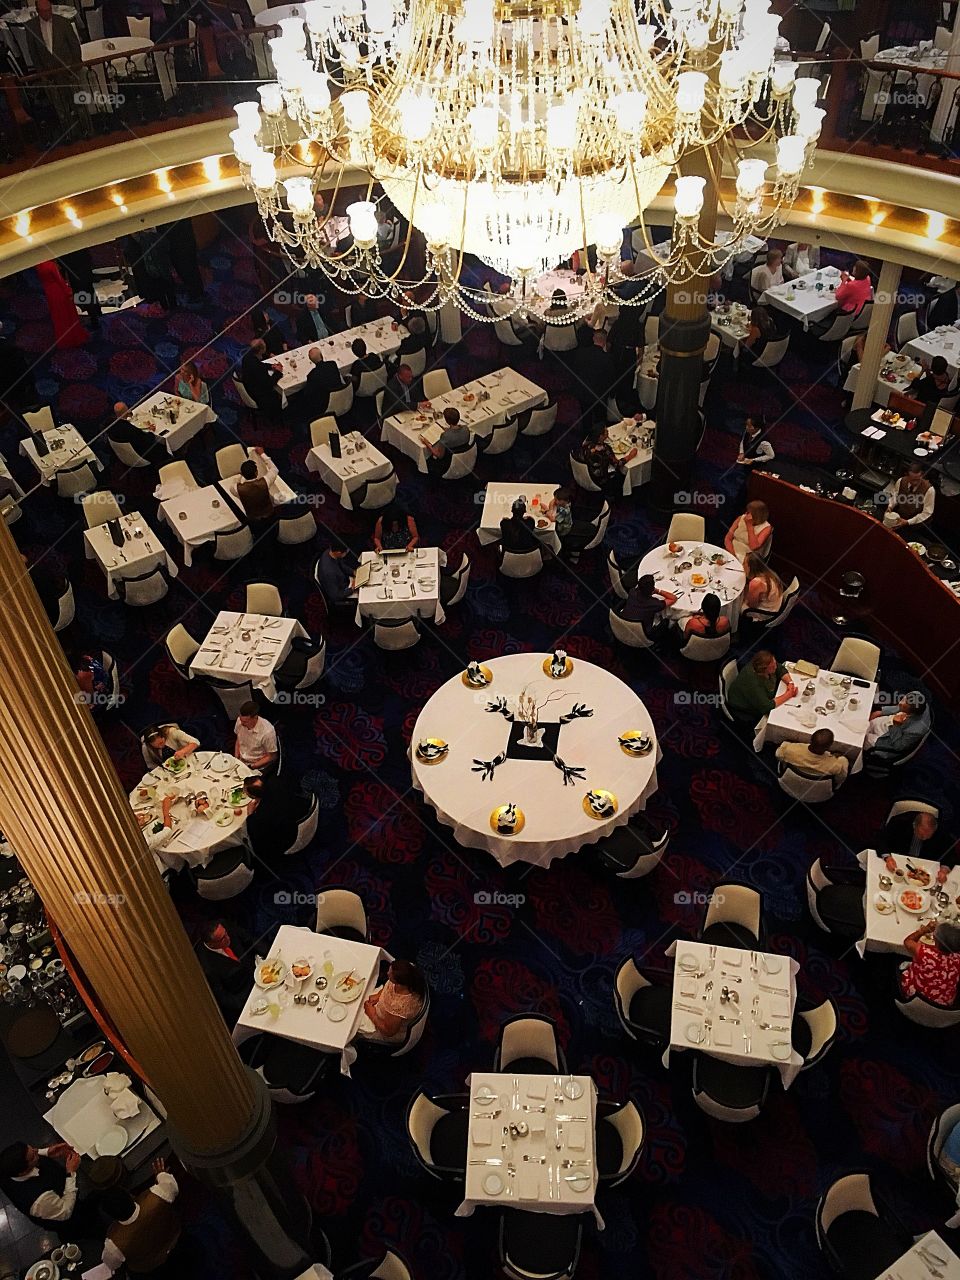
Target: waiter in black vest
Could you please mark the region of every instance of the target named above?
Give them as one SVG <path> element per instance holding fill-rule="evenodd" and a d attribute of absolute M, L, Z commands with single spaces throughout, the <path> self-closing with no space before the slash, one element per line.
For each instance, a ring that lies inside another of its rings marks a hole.
<path fill-rule="evenodd" d="M 58 1143 L 40 1149 L 18 1141 L 0 1151 L 0 1188 L 14 1206 L 38 1225 L 58 1232 L 75 1229 L 74 1214 L 77 1203 L 77 1172 L 81 1157 L 68 1143 Z"/>

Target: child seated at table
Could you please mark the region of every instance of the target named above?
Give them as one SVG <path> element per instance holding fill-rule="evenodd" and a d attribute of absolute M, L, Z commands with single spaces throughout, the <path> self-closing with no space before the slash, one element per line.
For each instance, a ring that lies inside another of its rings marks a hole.
<path fill-rule="evenodd" d="M 394 960 L 389 967 L 387 981 L 370 995 L 364 1003 L 364 1015 L 359 1028 L 359 1034 L 369 1039 L 392 1041 L 402 1039 L 410 1025 L 420 1013 L 426 996 L 426 985 L 423 975 L 412 963 L 402 960 Z"/>

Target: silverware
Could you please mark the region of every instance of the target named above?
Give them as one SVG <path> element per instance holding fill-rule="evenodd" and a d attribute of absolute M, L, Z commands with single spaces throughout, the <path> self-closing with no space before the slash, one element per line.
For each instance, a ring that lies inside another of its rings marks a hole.
<path fill-rule="evenodd" d="M 731 981 L 739 983 L 742 983 L 742 977 L 735 975 L 726 973 L 725 971 L 721 971 L 721 976 L 727 981 Z"/>
<path fill-rule="evenodd" d="M 585 1121 L 587 1117 L 569 1114 L 558 1114 L 554 1117 L 556 1121 L 562 1122 Z"/>
<path fill-rule="evenodd" d="M 590 1167 L 593 1163 L 591 1159 L 579 1159 L 565 1158 L 560 1161 L 560 1166 L 564 1168 L 583 1167 Z"/>
<path fill-rule="evenodd" d="M 702 1015 L 703 1011 L 696 1007 L 685 1005 L 677 1002 L 674 1007 L 679 1010 L 693 1014 Z"/>
<path fill-rule="evenodd" d="M 585 1176 L 584 1172 L 579 1174 L 567 1175 L 563 1175 L 563 1181 L 568 1182 L 582 1182 Z"/>
<path fill-rule="evenodd" d="M 546 1164 L 546 1156 L 536 1156 L 528 1154 L 524 1154 L 522 1158 L 526 1162 L 531 1162 L 541 1164 Z"/>
<path fill-rule="evenodd" d="M 489 1159 L 470 1159 L 469 1164 L 473 1166 L 494 1165 L 498 1166 L 504 1164 L 504 1160 L 497 1158 L 491 1158 Z"/>

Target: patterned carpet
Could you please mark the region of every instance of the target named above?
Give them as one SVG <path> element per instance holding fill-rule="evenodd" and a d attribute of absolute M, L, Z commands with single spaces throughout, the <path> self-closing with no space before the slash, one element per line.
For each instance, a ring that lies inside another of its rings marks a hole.
<path fill-rule="evenodd" d="M 638 1171 L 626 1184 L 597 1198 L 607 1229 L 587 1223 L 579 1280 L 791 1280 L 823 1273 L 812 1228 L 816 1197 L 837 1174 L 855 1167 L 876 1170 L 914 1230 L 943 1221 L 924 1172 L 924 1143 L 933 1115 L 956 1098 L 958 1036 L 922 1032 L 894 1014 L 889 996 L 890 964 L 840 951 L 810 925 L 805 905 L 804 872 L 816 856 L 869 845 L 894 796 L 889 785 L 857 776 L 828 807 L 805 812 L 775 787 L 769 757 L 757 758 L 696 695 L 714 692 L 714 671 L 625 652 L 607 634 L 605 551 L 586 554 L 575 570 L 559 562 L 528 583 L 497 577 L 493 552 L 475 541 L 476 497 L 487 478 L 563 481 L 577 408 L 564 373 L 533 360 L 517 366 L 560 398 L 557 432 L 481 463 L 477 482 L 441 486 L 398 458 L 402 498 L 416 513 L 423 543 L 469 553 L 475 567 L 465 601 L 410 654 L 383 654 L 347 619 L 331 625 L 323 707 L 290 713 L 283 721 L 286 762 L 320 798 L 321 823 L 315 844 L 280 868 L 261 867 L 249 892 L 227 905 L 230 916 L 263 937 L 298 914 L 289 899 L 326 883 L 351 886 L 366 902 L 373 940 L 422 966 L 433 990 L 432 1016 L 418 1051 L 397 1061 L 359 1061 L 349 1082 L 335 1077 L 315 1102 L 279 1112 L 279 1127 L 300 1184 L 333 1244 L 337 1268 L 391 1245 L 406 1257 L 417 1280 L 488 1280 L 496 1274 L 496 1216 L 453 1217 L 458 1199 L 420 1174 L 404 1133 L 404 1106 L 419 1084 L 444 1092 L 460 1090 L 470 1070 L 489 1065 L 501 1020 L 527 1010 L 552 1016 L 572 1069 L 593 1075 L 603 1095 L 635 1098 L 645 1113 L 649 1137 Z M 419 707 L 467 660 L 558 645 L 627 680 L 649 706 L 664 753 L 651 813 L 670 821 L 673 834 L 666 864 L 648 881 L 615 882 L 585 852 L 540 871 L 519 865 L 506 872 L 482 853 L 456 848 L 411 790 L 406 750 Z M 623 1036 L 612 1005 L 612 975 L 629 951 L 644 968 L 663 969 L 667 943 L 698 929 L 704 893 L 727 876 L 762 890 L 771 949 L 797 958 L 802 996 L 836 1001 L 841 1023 L 834 1051 L 746 1127 L 709 1121 L 692 1103 L 688 1065 L 675 1059 L 670 1071 Z M 146 307 L 108 317 L 86 348 L 52 355 L 42 296 L 30 275 L 3 282 L 0 316 L 38 366 L 38 393 L 89 437 L 116 398 L 133 403 L 193 353 L 207 381 L 223 380 L 249 335 L 244 321 L 224 332 L 258 297 L 256 271 L 242 237 L 226 232 L 205 259 L 206 301 L 197 312 Z M 161 638 L 177 619 L 201 636 L 218 608 L 239 606 L 245 575 L 199 556 L 159 606 L 135 612 L 106 600 L 100 574 L 84 557 L 76 507 L 42 489 L 29 498 L 15 536 L 31 560 L 48 555 L 75 583 L 78 613 L 71 638 L 117 656 L 126 702 L 101 727 L 125 787 L 142 774 L 136 730 L 160 716 L 178 719 L 207 745 L 226 743 L 229 727 L 215 699 L 184 683 L 166 659 Z M 775 424 L 772 441 L 780 456 L 830 465 L 841 404 L 834 366 L 793 349 L 775 379 L 738 378 L 724 356 L 705 406 L 708 428 L 694 477 L 715 539 L 739 508 L 741 478 L 731 470 L 744 413 L 762 408 Z M 296 489 L 321 492 L 303 467 L 308 435 L 300 421 L 262 428 L 222 382 L 215 390 L 216 439 L 192 444 L 185 455 L 201 482 L 214 476 L 213 449 L 236 438 L 265 446 Z M 344 511 L 327 492 L 317 545 L 292 549 L 277 566 L 285 607 L 315 633 L 326 627 L 310 573 L 317 550 L 332 538 L 367 543 L 372 520 Z M 193 1255 L 189 1274 L 245 1280 L 251 1274 L 225 1223 L 190 1189 L 183 1200 Z M 939 711 L 936 738 L 897 781 L 897 791 L 936 801 L 952 823 L 958 724 Z M 778 654 L 828 660 L 838 639 L 811 592 L 776 636 Z M 665 528 L 641 493 L 616 505 L 607 542 L 623 553 L 651 546 Z M 443 359 L 455 385 L 504 363 L 490 326 L 476 326 Z M 105 486 L 154 519 L 153 472 L 126 474 L 104 447 Z M 18 454 L 17 428 L 5 425 L 0 448 L 25 486 L 35 477 Z M 206 910 L 184 885 L 175 890 L 187 929 L 194 931 Z M 478 892 L 524 895 L 517 908 L 477 904 Z M 909 676 L 887 652 L 883 672 L 890 687 Z"/>

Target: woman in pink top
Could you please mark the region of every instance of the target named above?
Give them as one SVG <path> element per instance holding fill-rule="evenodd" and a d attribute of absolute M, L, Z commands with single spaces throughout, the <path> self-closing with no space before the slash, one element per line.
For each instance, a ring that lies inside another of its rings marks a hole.
<path fill-rule="evenodd" d="M 422 974 L 412 963 L 397 959 L 390 966 L 386 983 L 370 995 L 364 1004 L 364 1011 L 374 1026 L 374 1038 L 391 1039 L 399 1038 L 422 1009 L 426 992 L 426 985 Z"/>
<path fill-rule="evenodd" d="M 868 264 L 862 260 L 857 260 L 852 269 L 852 277 L 845 272 L 841 272 L 841 283 L 836 287 L 835 295 L 839 310 L 843 313 L 857 312 L 872 296 L 872 287 Z"/>

